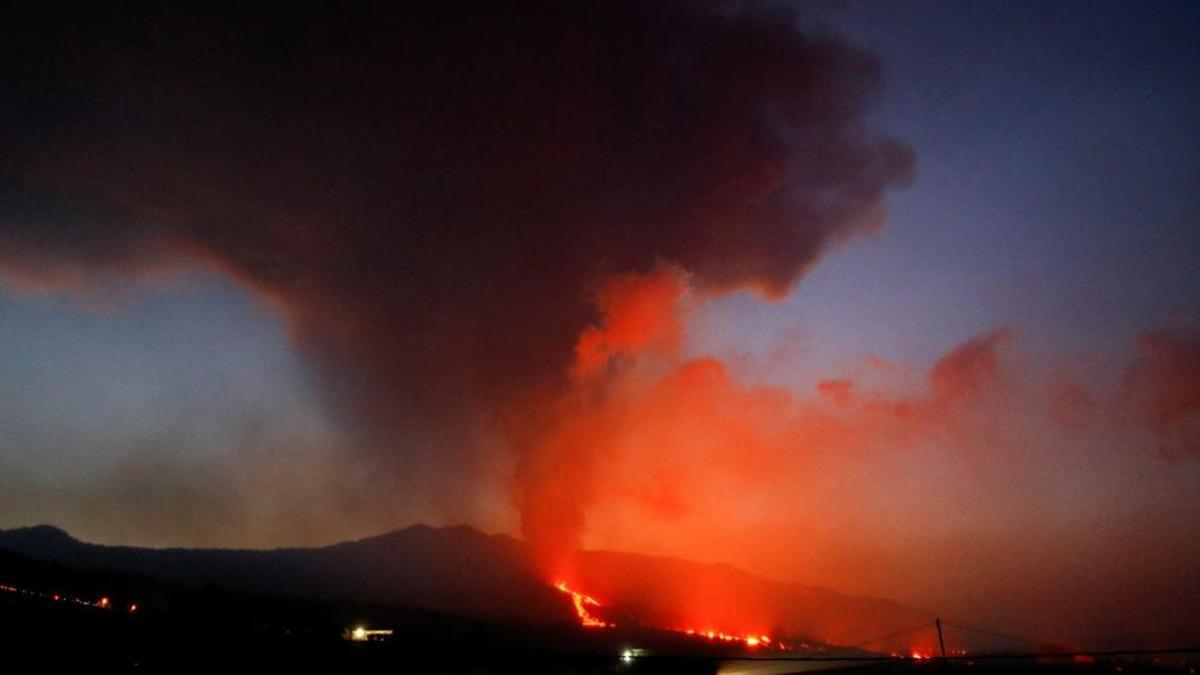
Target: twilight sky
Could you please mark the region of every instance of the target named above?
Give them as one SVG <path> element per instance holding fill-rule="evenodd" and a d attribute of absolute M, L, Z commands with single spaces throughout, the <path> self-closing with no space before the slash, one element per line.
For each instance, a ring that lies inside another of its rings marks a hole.
<path fill-rule="evenodd" d="M 1200 607 L 1200 548 L 1188 534 L 1200 516 L 1200 8 L 1194 3 L 845 3 L 790 15 L 777 8 L 664 3 L 652 11 L 621 3 L 573 12 L 415 10 L 403 16 L 248 13 L 239 17 L 132 12 L 91 24 L 14 7 L 3 22 L 0 195 L 0 528 L 48 521 L 90 540 L 141 544 L 261 546 L 326 543 L 420 522 L 467 523 L 540 541 L 548 560 L 574 544 L 731 562 L 773 576 L 967 611 L 986 601 L 999 622 L 1099 639 L 1141 627 L 1148 642 L 1172 631 L 1144 618 Z M 1030 608 L 1071 597 L 1051 619 Z M 920 571 L 948 559 L 950 569 L 935 578 Z M 1132 599 L 1144 611 L 1109 615 Z"/>

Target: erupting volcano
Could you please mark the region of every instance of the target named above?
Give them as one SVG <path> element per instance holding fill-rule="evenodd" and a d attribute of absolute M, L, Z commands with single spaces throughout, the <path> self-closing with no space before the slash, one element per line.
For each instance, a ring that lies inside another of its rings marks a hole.
<path fill-rule="evenodd" d="M 783 2 L 775 0 L 52 3 L 10 0 L 0 13 L 0 542 L 48 560 L 151 576 L 128 593 L 48 587 L 63 597 L 140 598 L 136 621 L 157 621 L 155 579 L 264 596 L 397 609 L 393 671 L 449 673 L 438 660 L 532 652 L 539 663 L 574 650 L 613 659 L 625 647 L 681 657 L 807 660 L 819 651 L 920 660 L 970 650 L 1068 644 L 1103 650 L 1192 648 L 1200 629 L 1200 206 L 1200 2 Z M 174 606 L 157 639 L 126 620 L 110 640 L 87 624 L 63 633 L 21 594 L 0 592 L 0 663 L 8 666 L 15 622 L 45 635 L 33 658 L 89 640 L 124 645 L 101 670 L 122 670 L 174 639 L 182 661 L 234 637 Z M 274 655 L 241 670 L 307 671 L 316 637 L 284 608 L 276 635 L 303 635 L 293 669 Z M 382 617 L 346 617 L 332 604 L 315 609 L 311 625 L 383 630 Z M 539 671 L 478 659 L 461 672 Z M 956 620 L 993 634 L 935 634 Z M 268 644 L 256 614 L 245 635 Z M 8 601 L 33 618 L 9 622 Z"/>

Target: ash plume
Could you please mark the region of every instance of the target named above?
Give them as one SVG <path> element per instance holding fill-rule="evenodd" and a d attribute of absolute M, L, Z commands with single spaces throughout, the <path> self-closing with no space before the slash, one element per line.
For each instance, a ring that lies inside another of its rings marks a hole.
<path fill-rule="evenodd" d="M 61 293 L 83 300 L 165 285 L 197 270 L 230 279 L 276 312 L 305 363 L 317 368 L 327 413 L 348 430 L 300 443 L 262 431 L 246 411 L 234 411 L 248 429 L 229 436 L 262 452 L 232 452 L 211 471 L 171 433 L 81 489 L 0 466 L 0 512 L 86 513 L 118 538 L 129 533 L 217 545 L 283 543 L 309 527 L 310 542 L 394 526 L 412 514 L 476 522 L 493 514 L 532 543 L 546 574 L 573 580 L 572 554 L 580 545 L 735 564 L 758 573 L 892 598 L 1046 638 L 1127 635 L 1141 644 L 1170 644 L 1200 634 L 1197 581 L 1199 367 L 1195 330 L 1166 329 L 1142 335 L 1118 391 L 1090 366 L 1050 373 L 1013 353 L 1016 336 L 1007 330 L 944 337 L 944 355 L 931 365 L 873 356 L 860 366 L 829 363 L 811 393 L 747 379 L 735 360 L 688 352 L 689 318 L 712 297 L 739 291 L 780 299 L 831 249 L 883 226 L 885 195 L 913 176 L 913 153 L 868 123 L 882 81 L 879 61 L 780 2 L 607 2 L 249 3 L 172 8 L 147 4 L 6 3 L 0 10 L 0 282 L 20 293 Z M 709 587 L 688 620 L 758 624 L 760 607 L 732 607 Z M 683 577 L 652 599 L 669 606 L 696 588 Z M 600 589 L 621 579 L 582 579 Z"/>
<path fill-rule="evenodd" d="M 607 278 L 674 265 L 701 295 L 747 288 L 768 297 L 780 297 L 832 246 L 881 226 L 883 193 L 910 178 L 914 159 L 904 145 L 871 131 L 864 118 L 879 88 L 880 63 L 826 31 L 805 29 L 783 9 L 735 3 L 660 2 L 518 3 L 365 3 L 338 9 L 315 3 L 171 9 L 149 5 L 57 7 L 18 3 L 4 9 L 0 77 L 7 101 L 0 141 L 0 277 L 20 288 L 78 293 L 114 279 L 154 280 L 186 268 L 216 269 L 270 302 L 286 320 L 300 349 L 319 365 L 332 401 L 363 435 L 357 445 L 385 467 L 417 476 L 455 472 L 469 484 L 478 440 L 501 428 L 520 449 L 530 414 L 570 388 L 578 335 L 600 319 L 592 299 Z M 596 361 L 620 346 L 593 345 Z"/>

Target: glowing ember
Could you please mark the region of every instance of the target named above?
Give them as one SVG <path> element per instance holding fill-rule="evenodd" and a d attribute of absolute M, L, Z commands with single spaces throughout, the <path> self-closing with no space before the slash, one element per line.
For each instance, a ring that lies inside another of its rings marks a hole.
<path fill-rule="evenodd" d="M 589 608 L 597 608 L 601 606 L 599 602 L 587 595 L 573 590 L 567 586 L 565 582 L 559 581 L 554 585 L 559 591 L 571 596 L 575 611 L 583 627 L 597 627 L 604 628 L 615 627 L 614 623 L 607 622 L 594 615 Z"/>

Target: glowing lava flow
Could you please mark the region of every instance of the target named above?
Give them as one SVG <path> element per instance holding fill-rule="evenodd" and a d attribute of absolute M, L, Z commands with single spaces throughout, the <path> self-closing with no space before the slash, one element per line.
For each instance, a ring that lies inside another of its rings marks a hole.
<path fill-rule="evenodd" d="M 767 635 L 753 635 L 733 634 L 712 630 L 702 630 L 676 628 L 668 630 L 692 637 L 717 642 L 741 643 L 750 648 L 763 647 L 771 647 L 782 650 L 791 650 L 786 644 L 775 642 Z M 572 589 L 564 582 L 560 581 L 554 584 L 557 590 L 571 597 L 577 617 L 584 628 L 613 628 L 616 624 L 605 621 L 594 613 L 594 609 L 602 606 L 599 602 L 590 596 Z"/>
<path fill-rule="evenodd" d="M 590 611 L 589 607 L 601 607 L 600 603 L 590 596 L 573 590 L 567 586 L 565 582 L 560 581 L 555 584 L 556 588 L 563 593 L 571 596 L 575 611 L 583 627 L 597 627 L 604 628 L 615 627 L 614 623 L 607 622 L 597 617 Z"/>
<path fill-rule="evenodd" d="M 672 629 L 676 632 L 684 633 L 689 636 L 706 639 L 713 641 L 742 643 L 748 647 L 771 646 L 783 650 L 790 650 L 788 646 L 782 643 L 773 644 L 771 638 L 766 635 L 753 635 L 731 634 L 713 630 L 701 631 L 693 629 Z"/>

